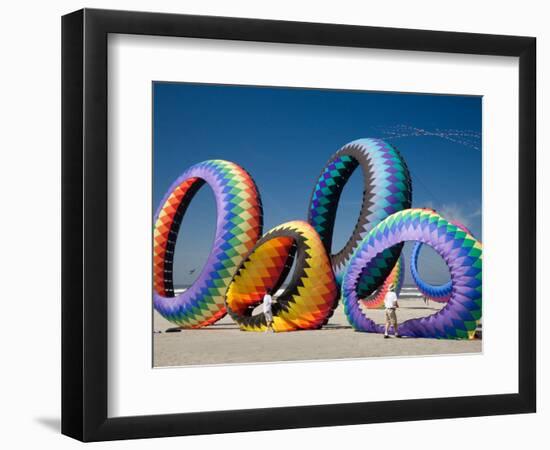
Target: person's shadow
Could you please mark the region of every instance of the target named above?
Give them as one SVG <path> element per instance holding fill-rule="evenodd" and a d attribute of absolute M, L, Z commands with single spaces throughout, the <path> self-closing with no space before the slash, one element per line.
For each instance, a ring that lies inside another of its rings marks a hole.
<path fill-rule="evenodd" d="M 56 417 L 37 417 L 39 418 L 35 418 L 35 422 L 36 422 L 49 429 L 54 432 L 59 433 L 61 432 L 61 422 L 60 418 Z"/>

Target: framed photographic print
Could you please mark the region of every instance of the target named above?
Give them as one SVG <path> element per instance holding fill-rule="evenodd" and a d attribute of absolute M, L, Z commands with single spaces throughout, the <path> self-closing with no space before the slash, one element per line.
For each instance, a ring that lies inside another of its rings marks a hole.
<path fill-rule="evenodd" d="M 535 142 L 535 38 L 323 24 L 85 9 L 62 17 L 63 188 L 62 433 L 84 441 L 137 438 L 535 412 L 535 263 L 536 259 Z M 378 389 L 382 380 L 393 389 Z"/>

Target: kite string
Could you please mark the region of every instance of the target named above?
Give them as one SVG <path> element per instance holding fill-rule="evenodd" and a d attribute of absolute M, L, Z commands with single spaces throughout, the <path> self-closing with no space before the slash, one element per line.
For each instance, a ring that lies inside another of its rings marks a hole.
<path fill-rule="evenodd" d="M 408 137 L 431 136 L 437 137 L 468 147 L 478 150 L 481 150 L 481 133 L 473 130 L 447 129 L 441 129 L 437 128 L 432 130 L 405 125 L 395 125 L 381 130 L 384 135 L 383 139 L 390 140 Z"/>

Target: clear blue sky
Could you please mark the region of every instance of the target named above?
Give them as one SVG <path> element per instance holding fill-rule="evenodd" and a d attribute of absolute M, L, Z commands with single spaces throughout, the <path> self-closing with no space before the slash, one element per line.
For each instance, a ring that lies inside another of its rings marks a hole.
<path fill-rule="evenodd" d="M 226 159 L 241 165 L 251 173 L 259 188 L 264 206 L 265 231 L 285 221 L 307 218 L 308 201 L 315 182 L 323 166 L 333 153 L 346 143 L 362 137 L 385 138 L 399 148 L 411 171 L 413 182 L 413 207 L 434 207 L 448 218 L 463 221 L 481 241 L 481 97 L 278 88 L 155 82 L 153 86 L 154 165 L 153 182 L 153 207 L 155 211 L 168 186 L 189 166 L 207 159 Z M 215 230 L 215 206 L 212 192 L 205 186 L 199 192 L 190 206 L 181 227 L 175 258 L 175 284 L 187 284 L 193 281 L 208 256 Z M 357 170 L 346 186 L 338 209 L 333 251 L 344 245 L 356 221 L 361 201 L 362 176 Z M 444 264 L 429 249 L 421 254 L 420 272 L 427 281 L 442 282 L 449 278 Z"/>

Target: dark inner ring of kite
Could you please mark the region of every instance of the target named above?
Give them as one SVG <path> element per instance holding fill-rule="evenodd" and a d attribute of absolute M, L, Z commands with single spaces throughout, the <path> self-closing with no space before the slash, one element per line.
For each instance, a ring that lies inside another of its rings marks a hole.
<path fill-rule="evenodd" d="M 315 196 L 319 191 L 319 184 L 324 182 L 329 184 L 329 190 L 324 190 L 325 201 L 322 206 L 324 210 L 322 214 L 324 219 L 323 227 L 316 227 L 328 253 L 332 259 L 341 260 L 343 255 L 346 255 L 353 251 L 357 243 L 362 223 L 361 218 L 365 216 L 367 202 L 364 187 L 363 198 L 358 219 L 354 226 L 353 232 L 340 250 L 333 254 L 332 249 L 333 234 L 340 197 L 346 184 L 355 170 L 360 164 L 362 154 L 357 146 L 348 145 L 335 154 L 323 169 L 319 177 L 318 185 L 314 189 L 311 197 L 309 213 L 309 222 L 315 226 L 315 220 L 313 216 L 313 200 Z M 367 167 L 363 164 L 362 168 L 363 178 L 366 181 L 369 177 L 369 172 Z M 329 180 L 327 174 L 331 177 Z"/>
<path fill-rule="evenodd" d="M 163 278 L 165 297 L 174 297 L 173 271 L 175 248 L 180 227 L 186 212 L 197 192 L 205 185 L 206 181 L 200 178 L 195 178 L 189 187 L 186 194 L 181 201 L 178 206 L 172 222 L 169 233 L 169 237 L 166 244 L 166 255 L 164 261 L 164 276 Z"/>
<path fill-rule="evenodd" d="M 305 252 L 306 248 L 304 237 L 289 230 L 277 229 L 263 236 L 240 266 L 235 275 L 234 279 L 242 275 L 253 256 L 262 260 L 262 254 L 266 254 L 271 251 L 268 246 L 276 243 L 280 244 L 279 249 L 279 260 L 283 263 L 271 269 L 271 278 L 263 278 L 264 283 L 260 288 L 274 297 L 272 305 L 272 314 L 276 315 L 282 311 L 286 311 L 292 301 L 292 297 L 298 293 L 297 289 L 300 284 L 300 280 L 305 276 Z M 238 308 L 227 305 L 228 312 L 235 320 L 250 326 L 266 325 L 265 317 L 263 312 L 253 314 L 254 309 L 262 302 L 264 292 L 259 292 L 257 296 L 248 300 L 246 306 Z M 283 292 L 275 297 L 277 292 L 285 282 L 292 268 L 295 263 L 295 269 Z"/>
<path fill-rule="evenodd" d="M 352 255 L 370 229 L 392 213 L 412 207 L 412 185 L 408 168 L 398 149 L 379 139 L 361 139 L 345 145 L 333 155 L 320 174 L 311 196 L 308 215 L 308 221 L 318 232 L 327 252 L 331 257 L 332 264 L 336 277 L 339 282 Z M 332 246 L 334 229 L 339 202 L 344 188 L 357 166 L 361 166 L 363 177 L 363 190 L 361 207 L 354 229 L 343 248 L 332 255 Z M 396 263 L 401 251 L 402 245 L 384 255 L 390 258 L 377 267 L 384 273 L 376 279 L 382 284 L 384 276 L 388 275 Z M 367 296 L 373 292 L 363 293 Z"/>

